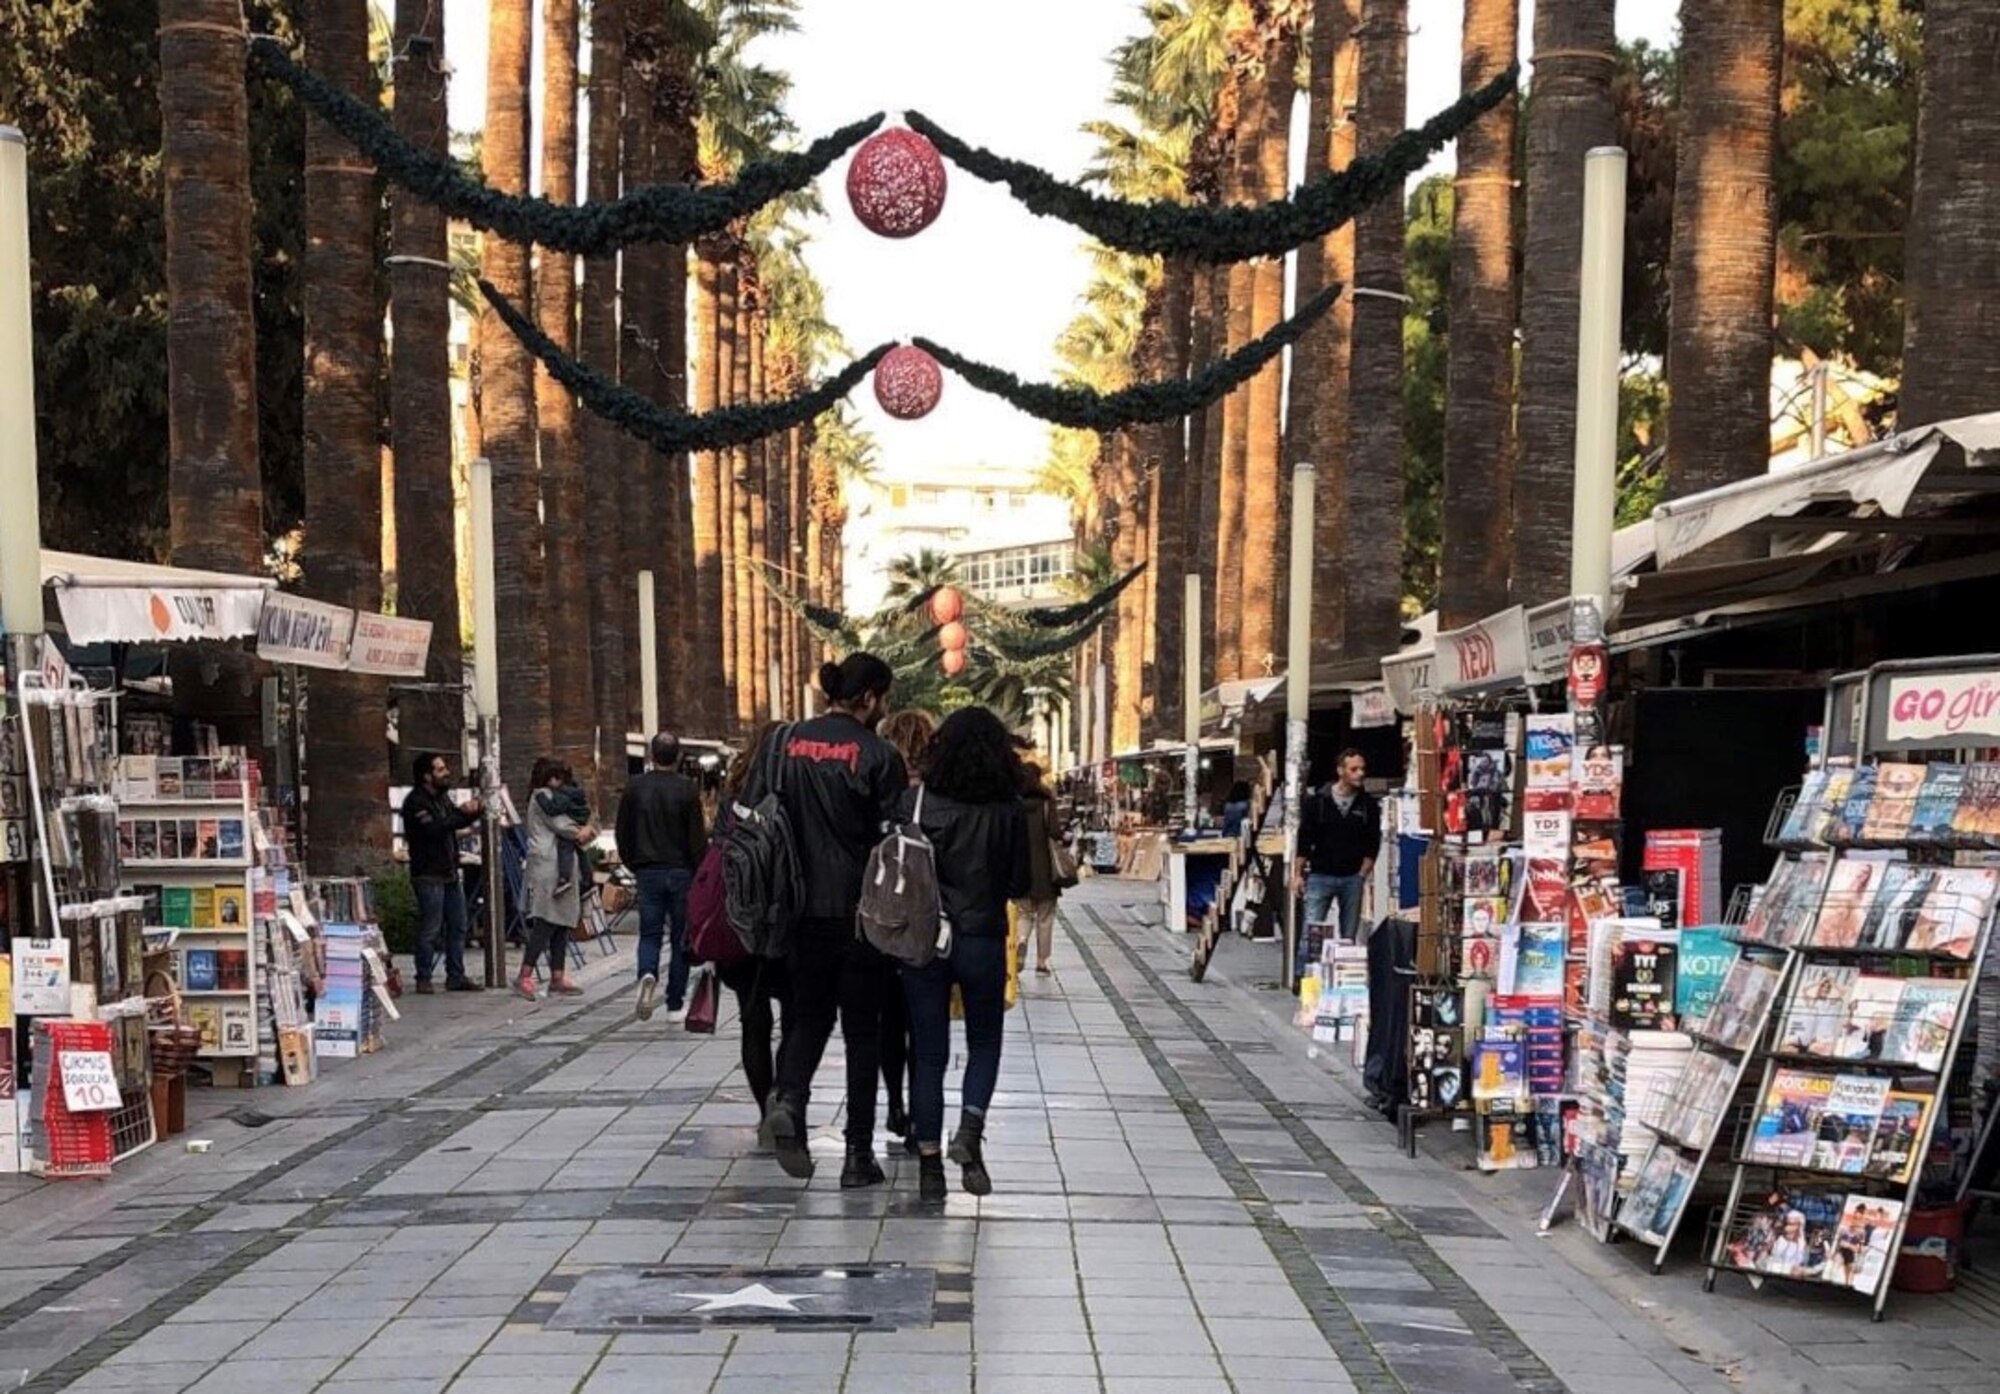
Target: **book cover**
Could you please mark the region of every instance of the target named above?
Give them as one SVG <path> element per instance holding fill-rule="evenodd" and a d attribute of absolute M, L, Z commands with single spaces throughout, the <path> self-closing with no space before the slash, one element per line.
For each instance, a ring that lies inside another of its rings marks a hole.
<path fill-rule="evenodd" d="M 1891 1249 L 1903 1208 L 1903 1201 L 1855 1194 L 1846 1198 L 1829 1259 L 1822 1272 L 1822 1280 L 1868 1295 L 1875 1294 L 1889 1269 Z"/>
<path fill-rule="evenodd" d="M 211 1053 L 221 1050 L 222 1042 L 222 1024 L 219 1004 L 211 1001 L 191 1003 L 186 1009 L 189 1023 L 200 1032 L 200 1050 Z"/>
<path fill-rule="evenodd" d="M 1905 948 L 1965 959 L 1971 958 L 1993 902 L 1996 882 L 1995 870 L 1989 867 L 1955 868 L 1939 869 L 1909 931 Z"/>
<path fill-rule="evenodd" d="M 1982 762 L 1967 767 L 1959 801 L 1952 823 L 1952 838 L 1954 842 L 1977 845 L 1991 843 L 2000 837 L 2000 763 Z"/>
<path fill-rule="evenodd" d="M 173 819 L 163 819 L 158 822 L 157 852 L 161 861 L 177 861 L 182 859 L 181 822 Z"/>
<path fill-rule="evenodd" d="M 242 885 L 219 885 L 214 888 L 215 912 L 215 924 L 230 929 L 248 924 L 246 893 Z"/>
<path fill-rule="evenodd" d="M 1680 937 L 1674 1007 L 1677 1017 L 1685 1023 L 1705 1016 L 1727 977 L 1738 951 L 1726 928 L 1717 925 L 1682 929 Z"/>
<path fill-rule="evenodd" d="M 1890 1091 L 1885 1100 L 1876 1127 L 1864 1174 L 1898 1184 L 1907 1184 L 1923 1154 L 1933 1100 L 1931 1095 L 1904 1091 Z"/>
<path fill-rule="evenodd" d="M 160 912 L 162 925 L 169 928 L 193 928 L 192 899 L 192 888 L 183 886 L 167 886 L 162 888 Z"/>
<path fill-rule="evenodd" d="M 1804 1166 L 1810 1162 L 1834 1082 L 1833 1075 L 1792 1068 L 1779 1068 L 1774 1074 L 1761 1102 L 1746 1153 L 1749 1160 L 1783 1166 Z"/>
<path fill-rule="evenodd" d="M 1562 712 L 1541 712 L 1526 717 L 1524 741 L 1526 768 L 1526 787 L 1531 790 L 1542 789 L 1568 790 L 1572 782 L 1574 727 L 1572 715 Z"/>
<path fill-rule="evenodd" d="M 158 800 L 158 761 L 156 756 L 135 754 L 121 757 L 119 764 L 119 799 L 139 804 Z"/>
<path fill-rule="evenodd" d="M 221 1004 L 219 1028 L 222 1050 L 229 1053 L 249 1053 L 255 1050 L 255 1006 L 248 1002 L 227 1001 Z"/>
<path fill-rule="evenodd" d="M 214 784 L 213 797 L 219 800 L 241 799 L 244 793 L 244 761 L 240 750 L 226 749 L 214 756 Z"/>
<path fill-rule="evenodd" d="M 1966 782 L 1967 770 L 1965 766 L 1947 762 L 1926 765 L 1922 786 L 1918 794 L 1908 840 L 1919 845 L 1941 845 L 1953 842 L 1953 825 Z"/>
<path fill-rule="evenodd" d="M 194 756 L 183 759 L 182 798 L 192 801 L 210 800 L 214 795 L 214 762 L 212 757 Z"/>
<path fill-rule="evenodd" d="M 1859 1176 L 1866 1167 L 1878 1123 L 1889 1091 L 1889 1080 L 1857 1075 L 1838 1075 L 1827 1097 L 1808 1164 L 1818 1169 Z"/>
<path fill-rule="evenodd" d="M 182 775 L 183 763 L 181 758 L 162 756 L 157 758 L 155 766 L 155 785 L 157 797 L 165 802 L 182 798 Z"/>
<path fill-rule="evenodd" d="M 219 821 L 214 819 L 203 819 L 198 822 L 197 839 L 193 849 L 184 847 L 184 856 L 205 860 L 216 860 L 221 854 L 219 850 Z"/>
<path fill-rule="evenodd" d="M 1502 935 L 1499 990 L 1504 996 L 1555 997 L 1563 992 L 1563 959 L 1566 936 L 1565 927 L 1561 923 L 1527 921 L 1508 925 Z"/>
<path fill-rule="evenodd" d="M 1833 864 L 1810 940 L 1814 947 L 1826 949 L 1851 949 L 1857 947 L 1888 863 L 1863 857 L 1842 857 Z"/>
<path fill-rule="evenodd" d="M 1483 1040 L 1475 1043 L 1473 1061 L 1473 1097 L 1475 1101 L 1518 1100 L 1528 1097 L 1525 1043 L 1518 1039 L 1505 1040 Z"/>
<path fill-rule="evenodd" d="M 240 818 L 226 818 L 219 821 L 218 857 L 227 860 L 242 859 L 246 854 L 244 821 Z"/>
<path fill-rule="evenodd" d="M 1899 762 L 1884 762 L 1877 766 L 1873 793 L 1859 833 L 1859 841 L 1876 844 L 1896 844 L 1908 840 L 1914 821 L 1918 794 L 1924 783 L 1924 765 Z"/>
<path fill-rule="evenodd" d="M 1903 980 L 1890 977 L 1862 975 L 1851 986 L 1842 1022 L 1831 1051 L 1833 1059 L 1881 1061 L 1888 1037 L 1897 1019 L 1904 994 Z"/>
<path fill-rule="evenodd" d="M 1752 1045 L 1782 974 L 1777 967 L 1741 957 L 1732 966 L 1709 1011 L 1695 1029 L 1703 1038 L 1730 1049 L 1743 1050 Z"/>
<path fill-rule="evenodd" d="M 1851 790 L 1854 773 L 1852 766 L 1838 766 L 1828 768 L 1826 782 L 1819 807 L 1815 810 L 1808 828 L 1808 841 L 1818 845 L 1832 843 L 1844 815 L 1847 798 Z"/>
<path fill-rule="evenodd" d="M 1933 1074 L 1942 1068 L 1944 1056 L 1963 1007 L 1966 984 L 1958 980 L 1927 978 L 1902 980 L 1900 1000 L 1878 1057 L 1886 1062 L 1910 1065 Z"/>
<path fill-rule="evenodd" d="M 1493 1171 L 1532 1168 L 1539 1164 L 1539 1155 L 1535 1140 L 1535 1117 L 1523 1101 L 1500 1099 L 1479 1105 L 1475 1112 L 1478 1145 L 1477 1164 L 1482 1171 Z"/>
<path fill-rule="evenodd" d="M 191 887 L 191 912 L 194 926 L 200 928 L 215 927 L 218 923 L 214 888 L 210 886 Z"/>
<path fill-rule="evenodd" d="M 1855 767 L 1849 780 L 1846 797 L 1838 818 L 1833 822 L 1828 840 L 1838 845 L 1853 843 L 1861 837 L 1873 799 L 1878 767 L 1871 765 Z"/>
<path fill-rule="evenodd" d="M 1832 1057 L 1847 1015 L 1847 1001 L 1860 972 L 1852 966 L 1809 963 L 1804 965 L 1791 995 L 1778 1034 L 1778 1051 L 1788 1054 Z"/>
<path fill-rule="evenodd" d="M 1620 937 L 1612 949 L 1610 1016 L 1613 1025 L 1627 1029 L 1673 1031 L 1679 1023 L 1675 1008 L 1679 945 L 1668 937 Z"/>
<path fill-rule="evenodd" d="M 247 951 L 242 949 L 223 949 L 216 952 L 217 976 L 217 986 L 223 990 L 247 990 L 249 986 L 249 968 Z"/>
<path fill-rule="evenodd" d="M 220 987 L 218 962 L 216 950 L 190 949 L 183 954 L 183 988 L 188 991 L 214 991 Z"/>
<path fill-rule="evenodd" d="M 139 819 L 132 822 L 133 836 L 133 859 L 140 861 L 157 861 L 160 856 L 157 820 Z"/>
<path fill-rule="evenodd" d="M 1594 746 L 1578 752 L 1575 764 L 1574 816 L 1578 821 L 1598 822 L 1613 821 L 1619 819 L 1622 797 L 1623 753 L 1621 748 Z"/>
<path fill-rule="evenodd" d="M 1794 801 L 1779 829 L 1778 842 L 1791 847 L 1810 843 L 1822 807 L 1828 780 L 1828 773 L 1822 769 L 1808 772 Z"/>
<path fill-rule="evenodd" d="M 1503 896 L 1470 896 L 1463 901 L 1463 916 L 1462 933 L 1468 936 L 1481 937 L 1497 936 L 1508 917 L 1507 904 Z"/>
<path fill-rule="evenodd" d="M 1646 915 L 1660 920 L 1663 929 L 1672 930 L 1679 926 L 1683 894 L 1682 873 L 1679 868 L 1646 869 L 1642 874 L 1646 900 Z"/>

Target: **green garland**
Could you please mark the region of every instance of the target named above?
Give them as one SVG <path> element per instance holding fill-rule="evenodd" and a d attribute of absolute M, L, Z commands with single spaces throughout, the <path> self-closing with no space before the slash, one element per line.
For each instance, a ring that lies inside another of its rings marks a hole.
<path fill-rule="evenodd" d="M 1031 212 L 1069 222 L 1107 246 L 1133 254 L 1175 257 L 1213 265 L 1280 255 L 1345 224 L 1384 197 L 1400 197 L 1406 180 L 1443 146 L 1517 90 L 1518 63 L 1481 88 L 1467 93 L 1421 127 L 1398 134 L 1383 150 L 1356 160 L 1345 169 L 1307 182 L 1290 197 L 1257 206 L 1200 206 L 1166 202 L 1142 203 L 1105 196 L 1061 180 L 1035 166 L 968 145 L 916 111 L 905 112 L 906 124 L 932 141 L 942 155 L 980 179 L 1005 186 Z"/>
<path fill-rule="evenodd" d="M 1250 378 L 1322 316 L 1341 295 L 1343 287 L 1331 286 L 1297 309 L 1296 313 L 1232 354 L 1215 360 L 1188 378 L 1139 383 L 1108 394 L 1075 384 L 1025 383 L 1002 369 L 966 358 L 921 337 L 912 341 L 977 389 L 1002 397 L 1020 410 L 1055 424 L 1101 432 L 1182 418 L 1216 401 Z"/>
<path fill-rule="evenodd" d="M 482 279 L 479 287 L 497 316 L 561 385 L 576 393 L 584 406 L 619 429 L 670 455 L 688 451 L 707 452 L 735 447 L 810 423 L 853 389 L 875 366 L 891 347 L 885 344 L 854 360 L 818 386 L 788 398 L 694 413 L 665 408 L 592 368 L 562 350 L 488 282 Z"/>
<path fill-rule="evenodd" d="M 744 166 L 732 183 L 715 185 L 655 185 L 635 190 L 613 201 L 576 206 L 556 204 L 543 197 L 507 195 L 467 176 L 454 161 L 410 145 L 380 113 L 294 61 L 277 40 L 262 35 L 248 47 L 250 66 L 286 85 L 311 111 L 351 143 L 388 180 L 434 208 L 509 241 L 594 257 L 638 243 L 689 243 L 806 186 L 881 124 L 880 114 L 844 127 L 801 150 Z"/>
<path fill-rule="evenodd" d="M 1094 595 L 1068 606 L 1051 608 L 1039 607 L 1013 612 L 1014 617 L 1038 628 L 1059 628 L 1079 623 L 1104 610 L 1146 571 L 1149 563 L 1141 562 L 1122 577 Z"/>

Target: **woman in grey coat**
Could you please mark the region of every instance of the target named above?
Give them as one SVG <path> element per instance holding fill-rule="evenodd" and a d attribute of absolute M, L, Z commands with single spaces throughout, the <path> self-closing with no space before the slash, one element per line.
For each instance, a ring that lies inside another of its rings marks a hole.
<path fill-rule="evenodd" d="M 528 846 L 524 872 L 525 910 L 529 934 L 515 991 L 528 1000 L 537 999 L 536 964 L 546 954 L 552 995 L 577 996 L 582 990 L 569 981 L 564 964 L 568 933 L 580 918 L 581 849 L 595 839 L 595 830 L 574 816 L 562 791 L 571 778 L 569 770 L 553 758 L 537 758 L 530 775 L 533 789 L 527 804 L 525 823 Z"/>

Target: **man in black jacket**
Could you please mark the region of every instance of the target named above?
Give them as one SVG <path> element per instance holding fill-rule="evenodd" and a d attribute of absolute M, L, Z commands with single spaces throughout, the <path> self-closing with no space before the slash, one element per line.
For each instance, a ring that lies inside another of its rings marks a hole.
<path fill-rule="evenodd" d="M 658 1005 L 658 977 L 663 945 L 669 949 L 669 964 L 666 997 L 670 1023 L 684 1022 L 689 966 L 686 950 L 687 904 L 690 883 L 708 845 L 699 792 L 693 781 L 679 772 L 680 746 L 674 734 L 660 731 L 649 741 L 650 768 L 629 783 L 620 801 L 615 821 L 618 856 L 637 881 L 639 923 L 637 1016 L 649 1020 Z"/>
<path fill-rule="evenodd" d="M 1314 957 L 1315 929 L 1326 921 L 1330 912 L 1337 904 L 1340 941 L 1351 944 L 1357 940 L 1364 892 L 1382 841 L 1382 817 L 1379 802 L 1362 787 L 1366 772 L 1365 757 L 1356 749 L 1341 752 L 1334 783 L 1306 793 L 1301 811 L 1298 865 L 1293 893 L 1303 893 L 1305 910 L 1295 951 L 1295 972 L 1302 977 Z"/>
<path fill-rule="evenodd" d="M 433 993 L 432 977 L 442 934 L 447 991 L 477 991 L 482 989 L 465 974 L 464 952 L 467 938 L 467 912 L 460 875 L 457 834 L 481 816 L 482 803 L 475 797 L 460 808 L 449 796 L 452 780 L 449 763 L 442 755 L 417 755 L 412 768 L 414 786 L 402 804 L 401 815 L 411 877 L 420 915 L 416 949 L 416 993 Z"/>

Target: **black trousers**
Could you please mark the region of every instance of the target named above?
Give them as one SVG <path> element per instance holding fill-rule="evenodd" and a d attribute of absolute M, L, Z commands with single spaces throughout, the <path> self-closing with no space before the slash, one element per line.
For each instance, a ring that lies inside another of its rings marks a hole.
<path fill-rule="evenodd" d="M 789 976 L 784 961 L 749 958 L 719 970 L 722 983 L 733 991 L 738 1005 L 741 1036 L 741 1062 L 747 1082 L 761 1112 L 766 1108 L 775 1081 L 774 1028 L 782 1018 L 781 1032 L 789 1033 L 792 1018 L 789 1006 Z"/>
<path fill-rule="evenodd" d="M 891 962 L 857 936 L 851 920 L 806 919 L 794 927 L 788 951 L 787 966 L 792 992 L 790 1016 L 777 1063 L 776 1094 L 797 1107 L 802 1123 L 806 1118 L 813 1081 L 838 1016 L 844 1042 L 848 1107 L 845 1134 L 848 1147 L 872 1149 L 885 1003 L 901 989 Z"/>

